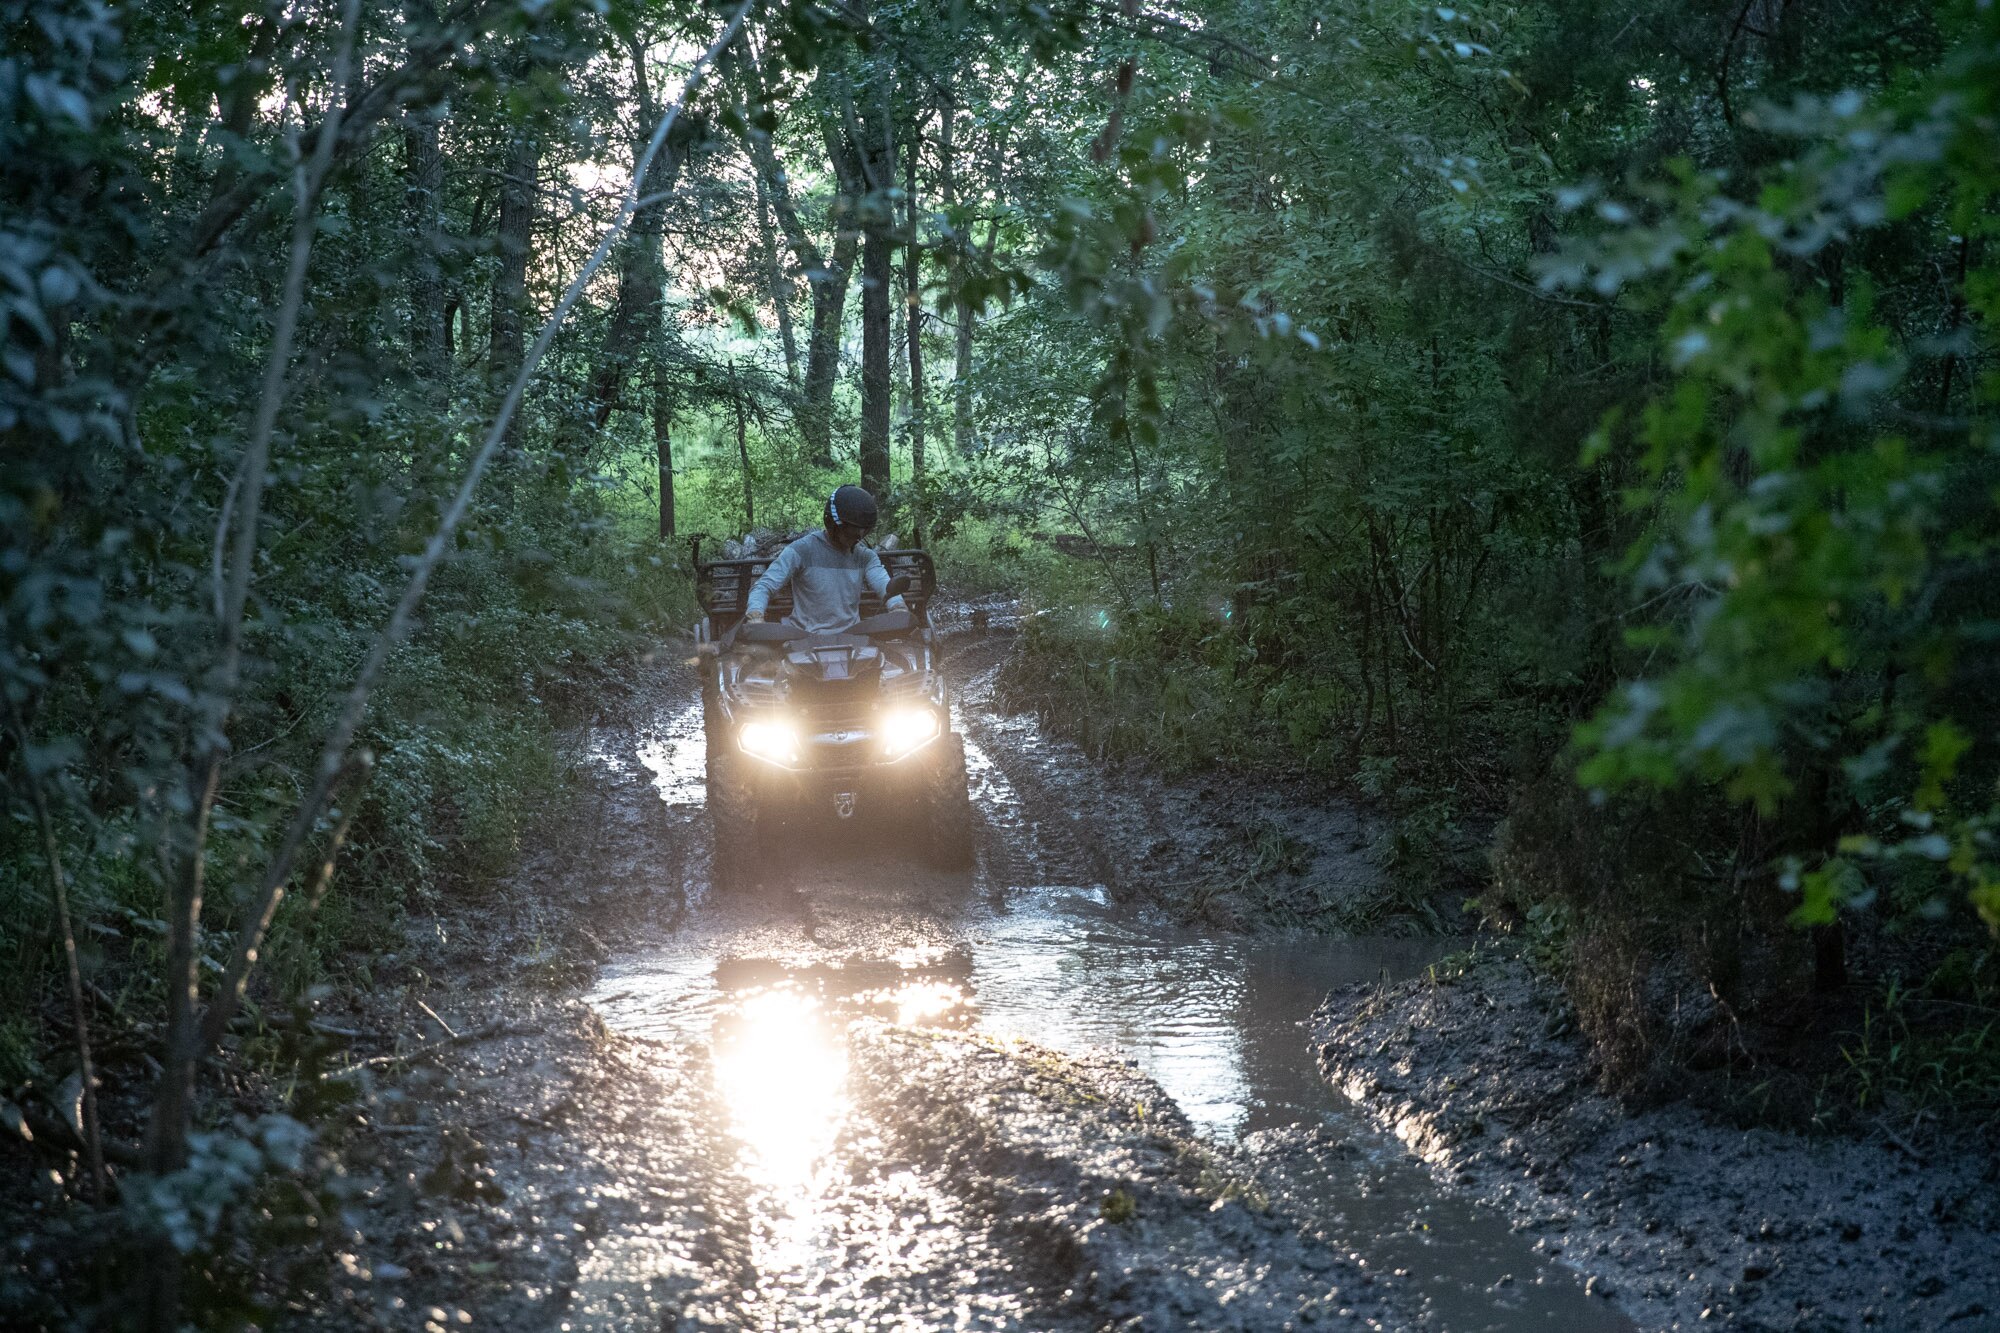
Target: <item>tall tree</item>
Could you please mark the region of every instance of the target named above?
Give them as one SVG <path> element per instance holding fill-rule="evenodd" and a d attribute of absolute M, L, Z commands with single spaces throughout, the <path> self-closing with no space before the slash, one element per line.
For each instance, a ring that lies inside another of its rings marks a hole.
<path fill-rule="evenodd" d="M 748 97 L 739 101 L 737 118 L 760 190 L 770 202 L 779 230 L 806 278 L 812 304 L 797 419 L 809 458 L 820 466 L 832 466 L 833 394 L 837 386 L 846 303 L 858 247 L 859 232 L 855 224 L 854 205 L 864 191 L 859 186 L 861 171 L 850 144 L 831 117 L 812 136 L 823 143 L 838 191 L 830 211 L 835 234 L 830 254 L 816 243 L 800 214 L 789 179 L 764 120 L 773 113 L 770 93 L 752 44 L 746 39 L 731 51 L 731 66 Z"/>
<path fill-rule="evenodd" d="M 792 283 L 775 242 L 769 189 L 761 172 L 752 172 L 758 213 L 759 257 L 767 277 L 768 293 L 779 332 L 788 383 L 796 390 L 799 386 L 798 352 L 792 316 Z"/>
<path fill-rule="evenodd" d="M 892 75 L 878 62 L 870 81 L 862 85 L 859 100 L 850 89 L 843 104 L 844 129 L 854 143 L 866 191 L 860 211 L 862 231 L 862 348 L 859 465 L 861 485 L 879 496 L 887 496 L 891 481 L 890 436 L 893 388 L 891 315 L 895 234 L 898 220 L 893 205 L 897 163 Z"/>
<path fill-rule="evenodd" d="M 922 299 L 922 247 L 920 242 L 918 173 L 923 139 L 920 125 L 909 136 L 905 177 L 906 213 L 904 303 L 909 380 L 909 411 L 912 483 L 920 488 L 926 473 L 926 392 L 922 346 L 924 311 Z M 909 514 L 913 540 L 920 545 L 924 543 L 924 523 L 920 507 Z"/>
<path fill-rule="evenodd" d="M 664 252 L 665 222 L 671 196 L 689 154 L 704 132 L 700 120 L 692 116 L 680 118 L 662 149 L 652 157 L 641 192 L 642 203 L 621 246 L 617 297 L 592 374 L 584 414 L 595 430 L 602 432 L 644 353 L 659 350 L 665 270 Z M 639 117 L 634 147 L 634 165 L 646 154 L 646 137 L 660 118 L 647 71 L 645 44 L 635 36 L 627 44 Z"/>
<path fill-rule="evenodd" d="M 450 360 L 445 287 L 438 260 L 438 243 L 443 224 L 444 157 L 440 144 L 441 106 L 431 105 L 406 111 L 403 130 L 406 212 L 410 257 L 407 267 L 405 326 L 415 365 L 422 376 L 433 380 L 440 376 Z M 437 24 L 431 0 L 409 0 L 405 15 L 413 36 L 430 32 Z"/>
<path fill-rule="evenodd" d="M 527 316 L 527 283 L 537 211 L 540 158 L 539 132 L 530 122 L 512 126 L 507 142 L 500 185 L 495 244 L 497 260 L 492 286 L 487 358 L 489 377 L 504 382 L 520 364 L 525 350 L 525 327 Z"/>

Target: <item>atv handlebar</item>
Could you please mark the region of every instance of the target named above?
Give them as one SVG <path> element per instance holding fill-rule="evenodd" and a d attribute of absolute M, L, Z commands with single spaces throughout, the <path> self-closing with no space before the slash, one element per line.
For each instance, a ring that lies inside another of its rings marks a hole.
<path fill-rule="evenodd" d="M 742 644 L 777 646 L 813 636 L 803 629 L 788 624 L 745 621 L 738 624 L 724 637 L 723 645 Z M 916 629 L 919 623 L 914 613 L 906 610 L 891 610 L 864 618 L 845 633 L 871 637 L 889 637 L 908 633 Z"/>

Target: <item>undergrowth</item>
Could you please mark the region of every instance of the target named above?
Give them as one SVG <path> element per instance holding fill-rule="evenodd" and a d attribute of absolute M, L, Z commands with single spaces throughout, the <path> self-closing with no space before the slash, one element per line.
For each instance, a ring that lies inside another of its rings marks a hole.
<path fill-rule="evenodd" d="M 1031 597 L 1057 599 L 1026 614 L 1022 642 L 999 679 L 1002 698 L 1101 760 L 1139 759 L 1169 777 L 1214 769 L 1271 779 L 1298 778 L 1364 803 L 1387 817 L 1387 830 L 1372 852 L 1386 876 L 1379 892 L 1323 896 L 1302 881 L 1301 848 L 1273 828 L 1254 830 L 1230 870 L 1193 884 L 1168 886 L 1164 903 L 1180 920 L 1230 926 L 1263 923 L 1353 933 L 1444 928 L 1436 899 L 1476 887 L 1483 877 L 1481 792 L 1419 745 L 1397 754 L 1374 752 L 1351 727 L 1354 697 L 1331 672 L 1317 678 L 1264 660 L 1257 636 L 1218 609 L 1117 611 L 1079 598 L 1079 588 L 1044 581 Z"/>
<path fill-rule="evenodd" d="M 1865 1000 L 1860 1022 L 1840 1043 L 1841 1067 L 1827 1078 L 1824 1091 L 1830 1100 L 1866 1116 L 1886 1116 L 1908 1127 L 1943 1117 L 1986 1117 L 2000 1111 L 2000 966 L 1991 950 L 1954 950 L 1920 983 L 1908 986 L 1899 974 L 1886 977 Z"/>

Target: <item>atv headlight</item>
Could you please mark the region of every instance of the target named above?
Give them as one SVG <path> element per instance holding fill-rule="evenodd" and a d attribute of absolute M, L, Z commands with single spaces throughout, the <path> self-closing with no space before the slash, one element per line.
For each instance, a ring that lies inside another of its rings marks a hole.
<path fill-rule="evenodd" d="M 881 727 L 885 756 L 893 760 L 907 756 L 938 737 L 942 732 L 941 718 L 935 709 L 920 707 L 904 707 L 892 710 L 883 717 Z"/>
<path fill-rule="evenodd" d="M 796 725 L 788 720 L 780 718 L 751 721 L 743 724 L 738 732 L 739 744 L 746 753 L 769 762 L 785 766 L 795 765 L 800 758 L 799 733 Z"/>

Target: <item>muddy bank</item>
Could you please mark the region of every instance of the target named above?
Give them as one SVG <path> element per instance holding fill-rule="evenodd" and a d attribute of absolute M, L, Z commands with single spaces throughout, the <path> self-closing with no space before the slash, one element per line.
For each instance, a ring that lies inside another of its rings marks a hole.
<path fill-rule="evenodd" d="M 1160 1331 L 1194 1328 L 1222 1333 L 1312 1325 L 1371 1325 L 1388 1315 L 1387 1303 L 1370 1291 L 1376 1281 L 1349 1257 L 1321 1243 L 1274 1205 L 1247 1156 L 1201 1139 L 1158 1085 L 1112 1058 L 1074 1058 L 1032 1044 L 961 1033 L 878 1025 L 855 1029 L 849 1040 L 861 1102 L 886 1131 L 890 1162 L 936 1175 L 1006 1242 L 1028 1299 L 1031 1326 Z"/>
<path fill-rule="evenodd" d="M 2000 1267 L 1992 1259 L 2000 1227 L 2000 1161 L 1989 1142 L 1946 1160 L 1918 1160 L 1897 1145 L 1733 1128 L 1680 1105 L 1632 1112 L 1597 1092 L 1587 1048 L 1569 1029 L 1561 996 L 1515 961 L 1490 955 L 1447 982 L 1428 979 L 1336 990 L 1315 1014 L 1311 1028 L 1324 1075 L 1428 1163 L 1438 1179 L 1507 1213 L 1544 1254 L 1559 1255 L 1648 1330 L 1729 1324 L 1770 1330 L 1920 1329 L 2000 1329 Z"/>
<path fill-rule="evenodd" d="M 352 1102 L 318 1129 L 337 1160 L 349 1206 L 321 1288 L 294 1294 L 281 1326 L 315 1329 L 642 1327 L 738 1327 L 747 1273 L 747 1227 L 701 1054 L 610 1033 L 579 996 L 617 940 L 670 926 L 686 911 L 683 846 L 643 769 L 592 760 L 606 744 L 626 752 L 656 726 L 660 702 L 693 688 L 679 655 L 665 654 L 624 671 L 601 694 L 594 722 L 569 734 L 566 748 L 585 785 L 570 811 L 537 827 L 518 870 L 482 894 L 409 919 L 405 947 L 371 963 L 372 985 L 322 1006 L 328 1025 L 361 1034 L 339 1057 L 365 1069 L 347 1081 Z"/>
<path fill-rule="evenodd" d="M 1281 782 L 1215 772 L 1180 782 L 1160 775 L 1141 762 L 1101 763 L 1069 741 L 1046 732 L 1032 713 L 1013 711 L 998 682 L 1014 643 L 1011 604 L 990 607 L 978 633 L 952 626 L 949 654 L 961 726 L 993 761 L 1019 796 L 1027 829 L 999 829 L 990 871 L 998 878 L 1025 885 L 1035 882 L 1004 861 L 1010 844 L 1031 843 L 1041 849 L 1065 851 L 1076 875 L 1104 884 L 1119 899 L 1157 905 L 1178 920 L 1234 930 L 1273 926 L 1363 930 L 1432 929 L 1457 915 L 1455 896 L 1405 895 L 1383 869 L 1391 830 L 1386 820 L 1351 800 Z"/>

